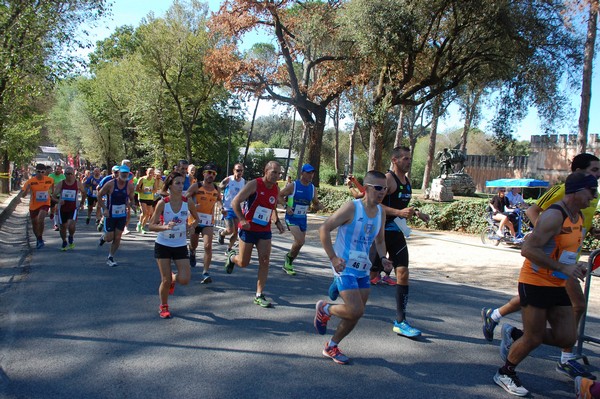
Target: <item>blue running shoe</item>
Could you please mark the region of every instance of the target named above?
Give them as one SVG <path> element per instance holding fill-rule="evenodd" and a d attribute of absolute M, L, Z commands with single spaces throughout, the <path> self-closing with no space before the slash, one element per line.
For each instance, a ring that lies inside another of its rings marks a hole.
<path fill-rule="evenodd" d="M 325 312 L 324 308 L 327 303 L 321 300 L 316 303 L 316 311 L 314 321 L 314 325 L 316 330 L 318 334 L 322 335 L 326 334 L 327 324 L 330 318 Z"/>
<path fill-rule="evenodd" d="M 334 301 L 339 297 L 339 290 L 338 290 L 336 278 L 334 277 L 333 281 L 330 286 L 328 290 L 328 295 L 331 300 Z"/>
<path fill-rule="evenodd" d="M 335 363 L 339 364 L 344 365 L 349 363 L 350 359 L 346 356 L 339 350 L 338 346 L 334 346 L 332 347 L 328 346 L 328 343 L 326 343 L 324 348 L 322 352 L 323 355 L 332 359 Z"/>
<path fill-rule="evenodd" d="M 36 245 L 36 249 L 40 249 L 44 247 L 45 243 L 43 240 L 44 239 L 38 239 Z"/>
<path fill-rule="evenodd" d="M 574 380 L 578 377 L 586 378 L 591 380 L 595 380 L 596 378 L 593 374 L 589 373 L 583 366 L 574 359 L 572 359 L 564 363 L 558 362 L 556 367 L 556 371 Z"/>
<path fill-rule="evenodd" d="M 514 342 L 512 338 L 512 332 L 515 327 L 511 325 L 506 323 L 507 324 L 503 324 L 501 331 L 502 339 L 499 349 L 502 361 L 506 362 L 509 351 L 511 346 Z"/>
<path fill-rule="evenodd" d="M 493 340 L 493 334 L 494 330 L 498 323 L 491 318 L 493 310 L 490 308 L 484 308 L 481 310 L 481 314 L 483 322 L 483 334 L 486 340 L 492 342 Z"/>
<path fill-rule="evenodd" d="M 417 337 L 421 335 L 421 331 L 411 326 L 410 325 L 406 320 L 405 320 L 400 323 L 396 321 L 394 321 L 393 332 L 395 332 L 400 335 L 410 338 L 412 338 Z"/>

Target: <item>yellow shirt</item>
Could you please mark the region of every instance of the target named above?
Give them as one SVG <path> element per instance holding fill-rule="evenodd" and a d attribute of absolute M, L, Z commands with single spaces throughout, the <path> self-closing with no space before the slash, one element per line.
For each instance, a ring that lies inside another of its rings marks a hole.
<path fill-rule="evenodd" d="M 561 200 L 565 195 L 565 187 L 564 183 L 553 186 L 545 193 L 539 198 L 536 204 L 538 206 L 543 210 L 547 209 L 553 204 Z M 599 200 L 598 196 L 590 201 L 590 206 L 586 208 L 581 210 L 584 218 L 583 226 L 586 232 L 588 232 L 592 226 L 593 219 Z"/>

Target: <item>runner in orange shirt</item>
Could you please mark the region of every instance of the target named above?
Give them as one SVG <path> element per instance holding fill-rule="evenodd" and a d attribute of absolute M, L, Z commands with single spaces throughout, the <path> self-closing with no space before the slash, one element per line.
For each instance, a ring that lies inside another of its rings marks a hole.
<path fill-rule="evenodd" d="M 44 245 L 43 236 L 44 226 L 44 222 L 50 208 L 50 192 L 54 192 L 54 180 L 46 175 L 46 166 L 43 164 L 36 164 L 36 175 L 27 180 L 22 188 L 24 195 L 31 194 L 29 206 L 31 221 L 32 219 L 32 228 L 37 240 L 36 245 L 36 249 L 41 249 Z"/>

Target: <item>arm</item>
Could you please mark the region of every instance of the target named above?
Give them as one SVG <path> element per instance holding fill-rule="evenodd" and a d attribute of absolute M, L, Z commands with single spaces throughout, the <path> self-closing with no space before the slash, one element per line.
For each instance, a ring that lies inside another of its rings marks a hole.
<path fill-rule="evenodd" d="M 552 209 L 547 211 L 538 219 L 536 227 L 524 242 L 521 251 L 521 255 L 525 257 L 537 265 L 544 268 L 561 272 L 570 277 L 574 277 L 579 279 L 583 279 L 584 273 L 584 264 L 579 262 L 576 267 L 562 263 L 553 259 L 544 252 L 543 246 L 561 231 L 563 223 L 563 218 L 562 213 L 558 210 Z"/>
<path fill-rule="evenodd" d="M 219 187 L 222 190 L 224 190 L 227 185 L 228 185 L 229 181 L 229 176 L 225 178 L 220 182 Z"/>
<path fill-rule="evenodd" d="M 135 187 L 135 191 L 139 193 L 142 192 L 143 185 L 143 181 L 144 177 L 140 177 L 142 178 L 139 178 L 137 183 Z"/>
<path fill-rule="evenodd" d="M 246 184 L 234 198 L 232 201 L 231 205 L 237 217 L 240 221 L 241 227 L 246 230 L 250 228 L 250 224 L 245 218 L 241 208 L 241 204 L 249 198 L 249 196 L 256 192 L 257 186 L 257 180 L 252 180 Z"/>
<path fill-rule="evenodd" d="M 81 193 L 81 198 L 80 209 L 83 209 L 84 207 L 85 201 L 87 197 L 87 194 L 84 183 L 78 182 L 78 188 Z"/>
<path fill-rule="evenodd" d="M 160 199 L 158 203 L 150 220 L 149 225 L 149 230 L 158 232 L 172 229 L 176 222 L 171 221 L 166 225 L 160 224 L 160 217 L 163 213 L 165 204 L 164 200 Z"/>
<path fill-rule="evenodd" d="M 52 191 L 52 194 L 54 198 L 59 199 L 61 198 L 62 182 L 61 180 Z M 65 202 L 62 200 L 60 200 L 60 203 L 61 205 Z"/>
<path fill-rule="evenodd" d="M 285 198 L 291 195 L 293 195 L 295 185 L 292 183 L 285 186 L 280 192 L 278 196 L 278 203 L 284 205 L 284 208 L 286 212 L 286 214 L 291 215 L 293 214 L 293 210 L 290 206 L 289 208 Z"/>
<path fill-rule="evenodd" d="M 338 273 L 344 270 L 345 266 L 345 260 L 338 257 L 333 248 L 333 245 L 331 237 L 331 232 L 340 226 L 351 222 L 354 215 L 354 202 L 348 202 L 327 219 L 319 229 L 319 236 L 324 249 L 334 268 Z"/>
<path fill-rule="evenodd" d="M 525 213 L 533 225 L 535 226 L 539 217 L 543 210 L 542 208 L 535 204 L 529 207 L 525 212 Z"/>
<path fill-rule="evenodd" d="M 108 211 L 105 206 L 103 197 L 111 194 L 113 189 L 114 184 L 114 180 L 110 180 L 112 181 L 106 183 L 101 189 L 98 193 L 98 204 L 101 209 L 104 216 L 108 218 Z"/>
<path fill-rule="evenodd" d="M 188 189 L 187 191 L 183 193 L 183 196 L 188 198 L 188 201 L 191 197 L 193 201 L 194 200 L 194 196 L 197 192 L 198 188 L 198 183 L 193 183 Z"/>
<path fill-rule="evenodd" d="M 375 240 L 376 247 L 379 259 L 380 257 L 384 270 L 390 272 L 393 267 L 393 263 L 386 257 L 387 251 L 385 241 L 385 223 L 382 223 L 378 234 Z"/>
<path fill-rule="evenodd" d="M 314 196 L 312 202 L 316 210 L 317 209 L 319 211 L 324 209 L 324 208 L 323 204 L 319 202 L 317 189 L 315 186 L 314 191 Z"/>

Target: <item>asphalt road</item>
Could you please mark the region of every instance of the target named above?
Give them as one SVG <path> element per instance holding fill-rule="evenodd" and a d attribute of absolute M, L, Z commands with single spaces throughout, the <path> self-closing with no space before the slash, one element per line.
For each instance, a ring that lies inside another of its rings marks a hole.
<path fill-rule="evenodd" d="M 190 286 L 178 286 L 170 301 L 174 319 L 162 320 L 157 316 L 159 275 L 153 256 L 154 234 L 125 236 L 116 258 L 120 265 L 114 269 L 105 265 L 107 246 L 96 248 L 98 234 L 92 226 L 79 221 L 75 250 L 61 253 L 58 233 L 46 228 L 46 248 L 34 250 L 34 240 L 28 236 L 27 208 L 24 201 L 0 228 L 0 398 L 354 398 L 364 396 L 378 398 L 502 398 L 511 396 L 493 383 L 492 377 L 500 363 L 497 338 L 492 345 L 482 338 L 479 309 L 506 301 L 506 293 L 472 285 L 449 283 L 444 277 L 414 278 L 410 287 L 409 320 L 424 332 L 420 340 L 409 340 L 391 332 L 395 309 L 394 288 L 385 286 L 373 287 L 365 316 L 339 347 L 353 360 L 349 366 L 339 366 L 320 354 L 338 321 L 332 318 L 327 336 L 317 336 L 312 325 L 315 301 L 325 299 L 331 275 L 323 249 L 311 240 L 296 262 L 298 273 L 294 278 L 283 273 L 280 266 L 291 242 L 290 233 L 274 237 L 270 276 L 265 293 L 276 306 L 267 310 L 252 304 L 256 281 L 256 257 L 245 271 L 237 267 L 231 276 L 223 272 L 224 248 L 215 242 L 212 272 L 213 284 L 199 285 L 200 267 L 194 269 Z M 538 398 L 573 398 L 573 384 L 554 371 L 556 348 L 541 347 L 518 367 L 522 382 Z M 584 345 L 594 373 L 600 363 L 598 346 Z M 600 337 L 600 320 L 589 317 L 587 333 Z M 433 245 L 460 245 L 419 240 L 412 246 Z M 520 315 L 512 315 L 509 320 L 520 326 Z M 199 267 L 203 256 L 198 250 Z"/>

